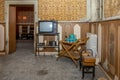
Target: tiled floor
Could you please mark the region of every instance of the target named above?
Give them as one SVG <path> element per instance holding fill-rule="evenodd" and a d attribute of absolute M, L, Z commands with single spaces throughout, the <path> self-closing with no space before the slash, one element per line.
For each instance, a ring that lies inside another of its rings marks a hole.
<path fill-rule="evenodd" d="M 18 42 L 17 50 L 16 52 L 10 55 L 0 57 L 0 80 L 83 80 L 81 79 L 82 75 L 80 70 L 79 72 L 79 68 L 76 68 L 72 61 L 66 58 L 61 58 L 57 61 L 56 62 L 56 57 L 53 55 L 46 56 L 38 55 L 40 56 L 35 56 L 33 53 L 33 44 L 29 43 L 22 43 L 21 41 L 20 45 Z M 100 77 L 104 77 L 106 78 L 105 74 L 102 72 L 98 66 L 96 66 L 96 72 L 94 80 L 96 80 Z M 91 74 L 86 74 L 84 80 L 93 80 Z"/>

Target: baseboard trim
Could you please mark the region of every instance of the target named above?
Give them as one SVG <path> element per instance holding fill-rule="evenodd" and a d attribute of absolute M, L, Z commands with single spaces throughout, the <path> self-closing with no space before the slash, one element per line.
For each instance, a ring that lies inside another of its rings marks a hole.
<path fill-rule="evenodd" d="M 105 71 L 101 66 L 101 65 L 98 64 L 99 68 L 104 72 L 108 79 L 109 80 L 113 80 Z"/>

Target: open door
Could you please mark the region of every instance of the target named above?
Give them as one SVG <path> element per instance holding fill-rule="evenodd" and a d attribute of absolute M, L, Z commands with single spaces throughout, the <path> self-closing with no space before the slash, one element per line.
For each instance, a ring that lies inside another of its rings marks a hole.
<path fill-rule="evenodd" d="M 14 6 L 10 6 L 9 9 L 9 53 L 12 53 L 16 51 L 16 7 Z"/>

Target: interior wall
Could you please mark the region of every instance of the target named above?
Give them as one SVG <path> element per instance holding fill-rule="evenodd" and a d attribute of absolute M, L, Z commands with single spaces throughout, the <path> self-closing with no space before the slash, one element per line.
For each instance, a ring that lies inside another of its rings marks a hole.
<path fill-rule="evenodd" d="M 120 49 L 119 51 L 120 46 L 118 45 L 120 45 L 119 38 L 120 35 L 119 34 L 120 20 L 113 20 L 115 21 L 111 20 L 113 21 L 103 21 L 99 22 L 91 23 L 92 27 L 93 27 L 94 33 L 98 34 L 98 30 L 96 29 L 100 26 L 98 25 L 101 25 L 101 34 L 102 32 L 101 37 L 101 57 L 100 64 L 107 73 L 112 79 L 113 80 L 119 80 L 120 78 L 119 79 L 120 75 L 119 77 L 120 71 L 119 67 L 120 65 L 119 61 L 120 57 L 119 55 Z"/>
<path fill-rule="evenodd" d="M 69 35 L 74 33 L 74 26 L 77 26 L 75 25 L 79 26 L 79 32 L 81 32 L 76 34 L 80 34 L 79 37 L 86 37 L 86 33 L 89 32 L 90 32 L 90 30 L 89 23 L 85 23 L 75 22 L 59 22 L 59 26 L 60 24 L 62 28 L 62 40 L 65 40 L 66 35 L 68 38 Z"/>
<path fill-rule="evenodd" d="M 120 1 L 118 0 L 104 0 L 104 18 L 106 18 L 118 16 L 120 17 L 119 14 L 120 16 Z"/>
<path fill-rule="evenodd" d="M 60 21 L 74 21 L 79 20 L 83 18 L 85 18 L 87 13 L 86 12 L 86 1 L 88 0 L 38 0 L 38 9 L 39 13 L 38 11 L 38 16 L 40 20 L 48 20 L 52 19 Z"/>
<path fill-rule="evenodd" d="M 0 22 L 4 22 L 4 0 L 0 0 Z"/>

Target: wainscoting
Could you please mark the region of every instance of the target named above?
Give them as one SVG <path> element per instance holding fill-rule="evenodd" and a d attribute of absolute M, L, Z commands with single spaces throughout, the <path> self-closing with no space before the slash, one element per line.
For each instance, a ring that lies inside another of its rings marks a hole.
<path fill-rule="evenodd" d="M 120 20 L 110 20 L 112 21 L 108 21 L 94 22 L 90 23 L 91 32 L 97 34 L 98 36 L 98 52 L 100 59 L 100 64 L 103 68 L 108 74 L 112 79 L 113 80 L 113 79 L 118 80 L 120 79 L 120 68 L 119 70 L 120 62 L 120 40 L 119 42 L 120 38 Z"/>
<path fill-rule="evenodd" d="M 4 23 L 0 23 L 0 55 L 5 55 L 5 27 Z"/>

